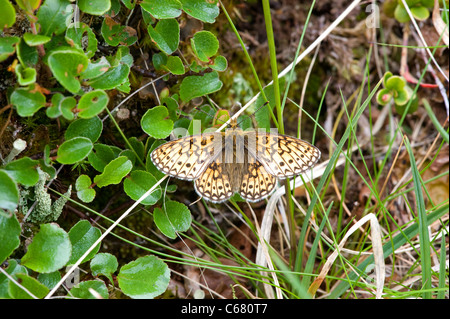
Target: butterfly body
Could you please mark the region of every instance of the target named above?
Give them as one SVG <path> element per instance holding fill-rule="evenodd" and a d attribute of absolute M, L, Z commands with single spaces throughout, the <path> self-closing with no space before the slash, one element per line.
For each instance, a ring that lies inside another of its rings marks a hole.
<path fill-rule="evenodd" d="M 185 137 L 161 145 L 152 152 L 151 158 L 156 167 L 164 173 L 177 178 L 187 180 L 193 180 L 195 189 L 198 194 L 207 200 L 218 203 L 228 200 L 234 193 L 238 193 L 245 199 L 251 202 L 259 201 L 270 195 L 276 189 L 277 179 L 282 179 L 298 175 L 311 168 L 320 159 L 320 150 L 305 141 L 284 135 L 272 134 L 259 131 L 244 131 L 233 121 L 230 128 L 223 132 L 204 133 Z"/>

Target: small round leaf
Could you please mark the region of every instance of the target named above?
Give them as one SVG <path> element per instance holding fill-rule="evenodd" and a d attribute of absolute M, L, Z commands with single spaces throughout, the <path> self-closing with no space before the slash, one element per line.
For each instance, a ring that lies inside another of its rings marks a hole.
<path fill-rule="evenodd" d="M 124 184 L 124 189 L 128 196 L 134 200 L 138 200 L 146 192 L 157 183 L 156 178 L 146 171 L 137 170 L 130 173 L 129 177 L 125 179 Z M 144 199 L 141 203 L 145 205 L 153 205 L 158 201 L 162 194 L 160 186 L 158 186 L 153 192 Z"/>
<path fill-rule="evenodd" d="M 83 95 L 80 99 L 77 109 L 80 111 L 78 115 L 82 118 L 89 118 L 93 117 L 102 112 L 109 102 L 109 98 L 107 94 L 102 90 L 95 90 L 87 93 Z"/>
<path fill-rule="evenodd" d="M 73 164 L 78 162 L 85 158 L 91 151 L 93 147 L 92 141 L 85 137 L 76 137 L 66 141 L 58 148 L 57 155 L 57 161 L 63 164 Z"/>
<path fill-rule="evenodd" d="M 173 128 L 173 121 L 169 119 L 166 119 L 169 115 L 168 109 L 164 106 L 157 106 L 148 110 L 144 115 L 141 120 L 141 126 L 144 132 L 153 137 L 157 139 L 161 139 L 165 138 L 170 135 Z"/>
<path fill-rule="evenodd" d="M 120 271 L 117 277 L 119 285 L 123 292 L 125 294 L 134 299 L 148 299 L 156 297 L 163 293 L 167 289 L 170 278 L 170 271 L 167 265 L 161 260 L 155 256 L 149 256 L 141 257 L 123 266 Z"/>
<path fill-rule="evenodd" d="M 67 233 L 55 223 L 51 223 L 49 224 L 41 224 L 39 232 L 34 237 L 31 243 L 28 247 L 28 249 L 21 261 L 21 264 L 37 272 L 44 273 L 49 273 L 61 269 L 68 262 L 72 252 L 71 242 Z"/>

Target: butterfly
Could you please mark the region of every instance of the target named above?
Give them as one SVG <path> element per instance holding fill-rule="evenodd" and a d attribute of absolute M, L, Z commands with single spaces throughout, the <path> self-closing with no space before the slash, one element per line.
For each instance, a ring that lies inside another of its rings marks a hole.
<path fill-rule="evenodd" d="M 307 142 L 290 136 L 252 130 L 248 131 L 241 130 L 234 118 L 230 123 L 231 127 L 224 132 L 205 133 L 183 137 L 163 144 L 156 148 L 151 154 L 151 160 L 158 169 L 168 175 L 183 180 L 194 181 L 194 188 L 199 195 L 209 201 L 216 203 L 224 202 L 237 193 L 244 199 L 250 202 L 257 202 L 271 195 L 276 188 L 278 179 L 283 179 L 296 176 L 315 166 L 321 155 L 319 149 Z"/>

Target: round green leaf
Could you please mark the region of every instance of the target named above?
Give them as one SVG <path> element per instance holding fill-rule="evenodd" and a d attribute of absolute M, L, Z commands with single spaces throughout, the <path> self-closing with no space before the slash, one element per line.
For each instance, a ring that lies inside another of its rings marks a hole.
<path fill-rule="evenodd" d="M 418 20 L 422 21 L 426 20 L 430 16 L 430 12 L 429 11 L 426 7 L 422 6 L 419 6 L 415 7 L 411 7 L 410 9 L 413 16 Z"/>
<path fill-rule="evenodd" d="M 130 67 L 126 64 L 119 64 L 119 65 L 110 69 L 103 74 L 87 82 L 91 86 L 96 89 L 100 89 L 107 90 L 114 89 L 116 88 L 128 80 L 128 76 L 130 72 Z"/>
<path fill-rule="evenodd" d="M 92 30 L 87 24 L 83 23 L 79 23 L 67 29 L 65 36 L 66 41 L 71 45 L 81 50 L 85 51 L 86 56 L 89 58 L 93 57 L 97 50 L 98 42 L 96 38 L 95 34 Z"/>
<path fill-rule="evenodd" d="M 1 62 L 7 59 L 10 55 L 14 54 L 16 45 L 20 42 L 20 38 L 18 37 L 13 36 L 11 37 L 6 37 L 0 38 L 0 62 Z"/>
<path fill-rule="evenodd" d="M 118 263 L 117 259 L 114 255 L 107 253 L 99 253 L 91 260 L 90 265 L 91 270 L 93 276 L 97 276 L 102 275 L 106 276 L 112 283 L 113 281 L 111 274 L 113 273 L 118 269 Z"/>
<path fill-rule="evenodd" d="M 87 67 L 88 63 L 88 59 L 84 53 L 70 47 L 62 47 L 56 49 L 51 52 L 48 58 L 48 64 L 55 77 L 62 86 L 72 93 L 77 93 L 81 87 L 78 77 Z"/>
<path fill-rule="evenodd" d="M 169 55 L 173 53 L 178 47 L 180 36 L 180 30 L 179 25 L 176 19 L 165 19 L 159 21 L 154 29 L 150 24 L 148 27 L 148 31 L 150 36 L 159 49 Z"/>
<path fill-rule="evenodd" d="M 39 274 L 37 278 L 39 282 L 46 286 L 47 288 L 51 289 L 56 286 L 56 285 L 61 279 L 61 275 L 59 271 L 55 271 L 50 273 L 45 273 Z"/>
<path fill-rule="evenodd" d="M 91 188 L 92 183 L 90 177 L 86 175 L 82 174 L 77 179 L 75 185 L 75 187 L 77 191 L 77 197 L 84 202 L 87 203 L 91 202 L 95 197 L 96 192 L 95 191 L 95 190 Z"/>
<path fill-rule="evenodd" d="M 95 90 L 87 93 L 83 95 L 80 99 L 77 109 L 80 110 L 78 116 L 82 118 L 90 118 L 95 116 L 101 112 L 107 105 L 109 101 L 108 95 L 102 90 Z"/>
<path fill-rule="evenodd" d="M 136 30 L 128 26 L 123 26 L 116 22 L 110 17 L 106 16 L 103 20 L 101 31 L 103 37 L 108 44 L 112 46 L 117 46 L 120 44 L 130 46 L 137 41 Z"/>
<path fill-rule="evenodd" d="M 217 1 L 192 0 L 179 0 L 182 4 L 182 9 L 189 15 L 195 18 L 208 23 L 214 23 L 216 18 L 219 14 L 219 9 L 217 5 Z"/>
<path fill-rule="evenodd" d="M 36 46 L 44 44 L 50 41 L 52 39 L 49 37 L 44 35 L 28 33 L 28 32 L 23 35 L 23 37 L 24 41 L 30 46 Z"/>
<path fill-rule="evenodd" d="M 90 280 L 84 281 L 79 283 L 79 284 L 74 286 L 69 292 L 69 296 L 68 297 L 72 296 L 73 298 L 86 299 L 96 299 L 99 297 L 91 293 L 91 289 L 98 293 L 102 299 L 108 299 L 109 296 L 107 288 L 104 282 L 96 280 Z"/>
<path fill-rule="evenodd" d="M 191 45 L 194 52 L 200 60 L 204 62 L 208 62 L 210 57 L 216 54 L 218 50 L 219 46 L 219 42 L 215 36 L 211 32 L 207 31 L 198 31 L 191 40 Z"/>
<path fill-rule="evenodd" d="M 108 11 L 110 9 L 111 5 L 111 1 L 109 0 L 78 0 L 78 5 L 81 11 L 92 15 L 101 15 Z"/>
<path fill-rule="evenodd" d="M 220 55 L 214 59 L 214 63 L 211 65 L 210 66 L 211 69 L 221 72 L 225 71 L 227 67 L 227 62 L 226 58 Z"/>
<path fill-rule="evenodd" d="M 82 118 L 74 121 L 70 124 L 65 133 L 65 140 L 69 140 L 76 137 L 85 137 L 89 139 L 94 143 L 97 141 L 101 134 L 103 129 L 103 122 L 97 117 L 99 116 L 95 116 L 87 119 Z"/>
<path fill-rule="evenodd" d="M 137 170 L 130 173 L 129 177 L 125 179 L 124 184 L 124 189 L 127 195 L 134 200 L 138 200 L 146 192 L 157 183 L 156 178 L 146 171 Z M 158 185 L 158 188 L 144 199 L 141 203 L 145 205 L 152 205 L 156 203 L 160 198 L 162 194 L 161 188 Z"/>
<path fill-rule="evenodd" d="M 21 228 L 19 223 L 14 213 L 8 216 L 4 212 L 0 211 L 0 264 L 2 264 L 20 244 L 20 240 L 19 237 L 21 232 Z"/>
<path fill-rule="evenodd" d="M 161 139 L 165 138 L 170 135 L 173 128 L 173 121 L 169 119 L 165 119 L 168 117 L 169 113 L 165 106 L 157 106 L 148 110 L 141 119 L 141 126 L 144 132 L 153 137 L 157 139 Z"/>
<path fill-rule="evenodd" d="M 75 264 L 78 260 L 95 242 L 101 236 L 101 232 L 99 228 L 94 227 L 86 220 L 81 220 L 71 228 L 69 232 L 69 236 L 72 246 L 72 254 L 67 264 Z M 86 257 L 82 262 L 83 263 L 93 258 L 100 248 L 100 242 Z"/>
<path fill-rule="evenodd" d="M 188 230 L 191 224 L 192 219 L 191 214 L 187 206 L 181 203 L 174 201 L 167 201 L 165 204 L 165 211 L 159 208 L 155 208 L 153 215 L 155 223 L 162 233 L 168 237 L 174 239 L 177 237 L 176 233 Z"/>
<path fill-rule="evenodd" d="M 13 211 L 17 207 L 19 200 L 19 193 L 18 188 L 12 177 L 7 174 L 4 170 L 0 170 L 0 209 L 8 210 Z"/>
<path fill-rule="evenodd" d="M 29 276 L 26 274 L 16 274 L 15 276 L 17 281 L 25 288 L 36 297 L 42 299 L 48 294 L 49 290 L 47 287 L 34 278 Z M 33 297 L 11 280 L 9 283 L 9 295 L 14 299 L 34 299 Z"/>
<path fill-rule="evenodd" d="M 112 184 L 116 184 L 120 183 L 123 178 L 130 172 L 133 166 L 131 161 L 125 156 L 120 156 L 112 161 L 107 165 L 106 165 L 102 174 L 95 176 L 94 182 L 99 188 Z"/>
<path fill-rule="evenodd" d="M 72 110 L 76 105 L 77 102 L 74 97 L 70 96 L 66 97 L 59 93 L 57 93 L 52 96 L 51 102 L 52 106 L 48 107 L 46 111 L 47 116 L 51 118 L 56 118 L 62 115 L 68 120 L 72 120 L 74 116 Z"/>
<path fill-rule="evenodd" d="M 88 155 L 88 160 L 90 164 L 91 164 L 93 168 L 100 172 L 103 172 L 105 166 L 110 162 L 116 157 L 113 151 L 110 146 L 103 144 L 95 144 L 94 147 L 93 151 Z"/>
<path fill-rule="evenodd" d="M 16 18 L 16 14 L 15 10 L 13 6 L 10 2 L 9 0 L 0 0 L 0 12 L 2 13 L 0 16 L 0 31 L 3 31 L 4 28 L 9 28 L 14 25 Z"/>
<path fill-rule="evenodd" d="M 8 266 L 5 270 L 5 272 L 14 278 L 16 274 L 20 273 L 24 274 L 28 274 L 27 268 L 23 266 L 18 264 L 18 262 L 14 259 L 9 259 L 8 262 Z M 2 271 L 0 274 L 0 298 L 3 299 L 10 299 L 11 297 L 8 290 L 9 286 L 9 281 L 10 281 Z"/>
<path fill-rule="evenodd" d="M 58 148 L 57 155 L 57 161 L 63 164 L 73 164 L 78 162 L 85 158 L 91 151 L 93 147 L 91 140 L 85 137 L 76 137 L 66 141 Z"/>
<path fill-rule="evenodd" d="M 181 3 L 177 0 L 144 0 L 139 4 L 144 10 L 151 14 L 154 18 L 159 20 L 162 19 L 177 18 L 181 13 Z"/>
<path fill-rule="evenodd" d="M 39 273 L 49 273 L 61 269 L 68 262 L 72 252 L 72 248 L 68 234 L 54 222 L 49 224 L 41 224 L 39 232 L 34 237 L 31 243 L 28 247 L 28 249 L 21 261 L 21 264 Z"/>
<path fill-rule="evenodd" d="M 385 87 L 392 90 L 397 91 L 403 90 L 406 84 L 406 80 L 403 77 L 399 76 L 390 76 L 385 82 Z"/>
<path fill-rule="evenodd" d="M 194 98 L 209 94 L 220 90 L 223 84 L 220 80 L 217 72 L 213 71 L 202 76 L 188 76 L 184 78 L 181 84 L 180 89 L 180 96 L 183 101 L 187 102 Z"/>
<path fill-rule="evenodd" d="M 123 292 L 125 294 L 134 299 L 149 299 L 160 295 L 167 289 L 170 278 L 170 271 L 167 265 L 161 260 L 155 256 L 149 256 L 141 257 L 127 264 L 122 267 L 117 277 L 119 285 Z"/>
<path fill-rule="evenodd" d="M 39 23 L 41 27 L 40 34 L 48 36 L 57 35 L 63 33 L 67 27 L 67 23 L 74 13 L 71 4 L 70 0 L 46 0 L 39 8 L 37 15 Z"/>
<path fill-rule="evenodd" d="M 17 112 L 20 116 L 24 117 L 31 116 L 41 108 L 45 106 L 46 100 L 44 95 L 37 89 L 35 83 L 26 88 L 17 88 L 11 95 L 11 103 L 17 108 Z"/>
<path fill-rule="evenodd" d="M 18 64 L 15 69 L 15 73 L 16 73 L 19 84 L 23 86 L 29 85 L 36 82 L 36 70 L 33 68 L 25 68 L 20 64 Z"/>
<path fill-rule="evenodd" d="M 183 64 L 181 60 L 178 56 L 168 56 L 166 64 L 161 66 L 162 69 L 176 75 L 181 75 L 185 73 L 185 69 Z"/>
<path fill-rule="evenodd" d="M 32 160 L 28 157 L 24 157 L 14 161 L 7 164 L 4 169 L 15 181 L 23 185 L 28 186 L 33 186 L 37 183 L 39 179 L 39 175 L 37 171 L 38 161 L 36 160 Z"/>

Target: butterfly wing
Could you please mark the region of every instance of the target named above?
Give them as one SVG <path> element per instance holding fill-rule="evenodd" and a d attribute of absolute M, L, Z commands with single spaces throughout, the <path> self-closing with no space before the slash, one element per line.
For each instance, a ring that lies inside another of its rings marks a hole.
<path fill-rule="evenodd" d="M 254 157 L 250 155 L 249 158 L 249 162 L 245 164 L 245 169 L 243 173 L 242 180 L 240 187 L 239 193 L 242 197 L 250 202 L 254 202 L 259 201 L 270 195 L 275 189 L 277 182 L 276 177 L 268 173 L 263 165 Z"/>
<path fill-rule="evenodd" d="M 195 180 L 194 185 L 196 192 L 202 197 L 212 202 L 219 203 L 227 200 L 234 194 L 233 187 L 232 179 L 226 166 L 221 157 L 218 157 L 212 161 L 201 175 Z"/>
<path fill-rule="evenodd" d="M 166 174 L 180 179 L 189 180 L 193 180 L 199 177 L 200 175 L 222 151 L 222 144 L 223 137 L 222 133 L 213 132 L 184 137 L 161 145 L 154 150 L 151 154 L 151 160 L 159 170 Z"/>
<path fill-rule="evenodd" d="M 248 145 L 249 153 L 256 157 L 264 166 L 268 173 L 278 178 L 282 179 L 298 175 L 313 167 L 317 162 L 321 155 L 319 149 L 307 142 L 290 136 L 257 132 L 249 132 L 248 137 L 249 142 Z M 252 138 L 254 142 L 252 143 Z"/>

